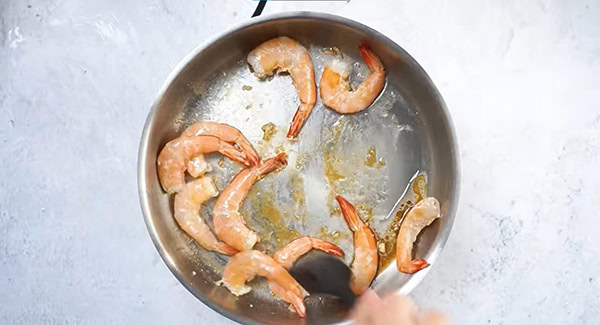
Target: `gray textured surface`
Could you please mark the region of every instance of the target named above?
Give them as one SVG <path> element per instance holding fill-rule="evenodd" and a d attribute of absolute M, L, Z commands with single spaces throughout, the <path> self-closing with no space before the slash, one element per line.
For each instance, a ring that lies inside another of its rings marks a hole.
<path fill-rule="evenodd" d="M 140 132 L 153 96 L 174 65 L 191 49 L 211 35 L 250 16 L 256 3 L 251 1 L 66 1 L 0 1 L 0 323 L 28 324 L 33 323 L 229 323 L 194 299 L 174 278 L 157 255 L 143 224 L 136 191 L 136 154 Z M 596 235 L 600 222 L 600 88 L 600 5 L 596 2 L 572 1 L 421 2 L 388 0 L 374 1 L 353 0 L 349 2 L 269 2 L 264 13 L 303 9 L 336 13 L 362 22 L 393 38 L 422 64 L 446 99 L 458 131 L 463 167 L 463 188 L 456 225 L 443 255 L 413 296 L 423 307 L 436 307 L 449 313 L 457 324 L 570 323 L 594 324 L 600 315 L 600 237 Z"/>

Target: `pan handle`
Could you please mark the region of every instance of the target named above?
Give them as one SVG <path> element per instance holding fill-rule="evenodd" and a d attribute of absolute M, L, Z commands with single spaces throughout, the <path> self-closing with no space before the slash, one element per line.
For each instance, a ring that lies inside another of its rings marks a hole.
<path fill-rule="evenodd" d="M 260 16 L 266 4 L 267 0 L 258 0 L 258 4 L 254 12 L 251 17 L 255 17 Z"/>

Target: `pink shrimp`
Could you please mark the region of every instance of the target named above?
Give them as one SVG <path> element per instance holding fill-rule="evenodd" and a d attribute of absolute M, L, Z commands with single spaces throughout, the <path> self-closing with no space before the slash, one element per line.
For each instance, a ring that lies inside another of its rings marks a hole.
<path fill-rule="evenodd" d="M 370 69 L 371 73 L 363 83 L 356 89 L 352 91 L 349 79 L 351 68 L 344 62 L 336 59 L 333 63 L 325 67 L 319 85 L 321 98 L 324 105 L 339 113 L 346 114 L 357 113 L 369 107 L 381 92 L 385 83 L 385 73 L 384 68 L 381 62 L 378 58 L 365 44 L 360 44 L 359 49 L 362 57 Z"/>
<path fill-rule="evenodd" d="M 401 223 L 397 238 L 396 247 L 396 251 L 397 267 L 400 272 L 411 274 L 416 273 L 429 265 L 424 259 L 412 259 L 413 244 L 421 230 L 432 223 L 436 219 L 440 217 L 440 205 L 437 199 L 429 197 L 421 200 L 410 210 Z"/>
<path fill-rule="evenodd" d="M 367 226 L 363 222 L 358 215 L 353 205 L 340 196 L 336 197 L 346 223 L 354 233 L 354 257 L 351 266 L 350 288 L 355 294 L 359 295 L 368 289 L 377 272 L 378 264 L 378 254 L 375 236 L 372 230 Z"/>
<path fill-rule="evenodd" d="M 253 184 L 270 172 L 285 167 L 287 163 L 285 152 L 278 155 L 265 161 L 261 164 L 242 170 L 223 191 L 216 202 L 213 211 L 213 223 L 216 235 L 220 239 L 231 246 L 241 251 L 250 250 L 259 240 L 258 235 L 247 227 L 243 217 L 239 211 L 247 195 Z"/>
<path fill-rule="evenodd" d="M 199 214 L 199 210 L 204 202 L 213 197 L 217 196 L 218 192 L 211 178 L 205 177 L 201 177 L 186 184 L 180 192 L 176 194 L 174 202 L 174 216 L 180 227 L 205 249 L 227 255 L 232 255 L 238 252 L 236 249 L 218 240 Z"/>
<path fill-rule="evenodd" d="M 259 157 L 255 150 L 250 143 L 239 130 L 234 127 L 227 124 L 207 121 L 191 124 L 182 134 L 182 136 L 196 136 L 205 135 L 217 137 L 223 141 L 228 143 L 237 145 L 246 156 L 252 165 L 257 165 L 260 161 Z M 194 177 L 198 177 L 210 170 L 210 167 L 204 160 L 203 154 L 191 159 L 187 167 L 188 173 Z"/>
<path fill-rule="evenodd" d="M 265 277 L 271 282 L 276 283 L 281 289 L 276 295 L 285 301 L 289 302 L 299 316 L 304 317 L 306 313 L 303 298 L 308 294 L 294 278 L 289 274 L 287 270 L 274 260 L 271 256 L 256 250 L 247 250 L 234 255 L 225 267 L 223 278 L 219 283 L 227 287 L 233 294 L 237 296 L 246 294 L 252 289 L 244 283 L 251 280 L 257 275 Z"/>
<path fill-rule="evenodd" d="M 191 158 L 203 154 L 217 151 L 233 160 L 247 165 L 248 163 L 245 154 L 237 150 L 234 146 L 215 137 L 211 136 L 194 136 L 190 137 L 182 136 L 167 143 L 160 153 L 157 160 L 159 180 L 165 191 L 170 194 L 178 192 L 185 186 L 185 171 Z"/>
<path fill-rule="evenodd" d="M 303 236 L 294 240 L 283 247 L 276 252 L 273 257 L 275 261 L 282 265 L 285 269 L 289 270 L 298 259 L 303 255 L 307 253 L 312 249 L 317 249 L 332 255 L 341 257 L 344 256 L 344 252 L 338 247 L 332 243 L 316 238 L 307 236 Z M 278 297 L 285 297 L 285 289 L 276 282 L 272 281 L 269 281 L 269 287 L 272 293 Z M 289 301 L 284 298 L 281 299 L 285 300 L 293 305 L 293 301 Z"/>
<path fill-rule="evenodd" d="M 272 75 L 275 71 L 280 72 L 289 72 L 297 91 L 299 97 L 300 105 L 293 119 L 287 135 L 288 138 L 296 138 L 307 119 L 316 102 L 316 85 L 314 75 L 314 70 L 311 58 L 306 48 L 296 41 L 284 36 L 271 39 L 261 44 L 249 53 L 247 59 L 257 77 L 263 79 Z"/>
<path fill-rule="evenodd" d="M 341 257 L 344 256 L 344 252 L 338 247 L 332 243 L 321 239 L 307 236 L 302 236 L 292 241 L 277 251 L 273 256 L 276 261 L 284 267 L 289 270 L 298 259 L 303 255 L 307 253 L 312 249 L 317 249 L 332 255 Z"/>

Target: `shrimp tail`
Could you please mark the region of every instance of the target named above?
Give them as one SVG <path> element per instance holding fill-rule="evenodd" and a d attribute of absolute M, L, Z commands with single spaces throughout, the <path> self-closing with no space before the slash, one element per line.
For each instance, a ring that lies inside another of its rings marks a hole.
<path fill-rule="evenodd" d="M 301 103 L 299 107 L 294 116 L 287 134 L 287 137 L 291 139 L 296 138 L 309 116 L 313 106 L 309 104 Z"/>
<path fill-rule="evenodd" d="M 306 308 L 303 301 L 303 298 L 293 294 L 289 294 L 290 299 L 291 301 L 291 305 L 298 315 L 298 316 L 302 318 L 306 316 Z"/>
<path fill-rule="evenodd" d="M 240 151 L 230 144 L 225 142 L 220 142 L 220 146 L 218 151 L 225 156 L 232 160 L 247 166 L 251 165 L 247 158 L 245 153 Z"/>
<path fill-rule="evenodd" d="M 328 254 L 340 257 L 344 257 L 344 253 L 339 247 L 332 243 L 327 241 L 316 238 L 310 238 L 312 247 L 316 249 L 320 250 Z"/>
<path fill-rule="evenodd" d="M 277 169 L 285 167 L 287 164 L 287 154 L 285 153 L 280 153 L 280 154 L 265 161 L 258 167 L 257 171 L 259 175 L 265 175 Z"/>
<path fill-rule="evenodd" d="M 353 232 L 360 230 L 364 225 L 362 221 L 358 215 L 356 210 L 353 205 L 346 200 L 340 196 L 336 196 L 336 199 L 339 205 L 345 220 L 348 225 Z"/>
<path fill-rule="evenodd" d="M 215 251 L 222 254 L 229 256 L 232 256 L 238 253 L 239 251 L 233 247 L 223 242 L 218 242 L 215 247 Z"/>
<path fill-rule="evenodd" d="M 384 71 L 384 69 L 383 65 L 379 59 L 370 49 L 365 43 L 361 43 L 359 46 L 359 50 L 362 57 L 365 62 L 368 66 L 370 68 L 371 72 L 380 72 Z"/>
<path fill-rule="evenodd" d="M 398 267 L 399 271 L 405 273 L 409 274 L 413 274 L 429 266 L 429 263 L 422 259 L 415 259 L 410 262 L 410 263 L 406 264 L 402 264 L 398 263 Z"/>
<path fill-rule="evenodd" d="M 259 165 L 260 161 L 260 159 L 257 153 L 250 143 L 246 141 L 239 141 L 238 144 L 243 152 L 245 153 L 248 159 L 252 165 Z"/>

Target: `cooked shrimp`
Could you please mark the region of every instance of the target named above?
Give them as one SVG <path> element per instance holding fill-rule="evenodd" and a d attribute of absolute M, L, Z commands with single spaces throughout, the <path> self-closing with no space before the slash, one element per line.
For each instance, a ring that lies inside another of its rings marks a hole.
<path fill-rule="evenodd" d="M 253 184 L 270 172 L 285 167 L 287 163 L 285 152 L 278 155 L 265 161 L 261 164 L 242 170 L 223 191 L 216 201 L 213 211 L 213 224 L 217 237 L 226 243 L 240 251 L 250 250 L 259 239 L 258 235 L 247 227 L 243 217 L 239 211 L 247 195 Z"/>
<path fill-rule="evenodd" d="M 291 76 L 299 97 L 300 105 L 293 119 L 287 135 L 288 138 L 293 138 L 297 136 L 303 126 L 316 102 L 316 86 L 312 61 L 306 48 L 296 41 L 284 36 L 271 39 L 261 44 L 249 53 L 247 59 L 253 70 L 256 77 L 262 79 L 272 75 L 275 71 L 280 72 L 288 72 Z"/>
<path fill-rule="evenodd" d="M 280 298 L 291 303 L 291 305 L 300 317 L 304 317 L 306 310 L 302 299 L 308 294 L 301 286 L 288 272 L 288 271 L 267 254 L 254 250 L 249 250 L 234 255 L 225 267 L 223 278 L 219 283 L 225 285 L 235 296 L 244 295 L 252 289 L 244 283 L 251 280 L 257 275 L 265 277 L 271 282 L 277 283 L 281 290 L 276 294 Z"/>
<path fill-rule="evenodd" d="M 378 254 L 375 236 L 372 230 L 362 222 L 353 205 L 340 196 L 336 197 L 346 223 L 354 233 L 354 258 L 350 268 L 351 269 L 350 288 L 355 294 L 359 295 L 368 289 L 376 274 L 378 265 Z"/>
<path fill-rule="evenodd" d="M 183 187 L 185 183 L 185 171 L 191 158 L 203 154 L 217 151 L 233 160 L 244 164 L 248 164 L 245 154 L 237 150 L 234 146 L 215 137 L 211 136 L 182 136 L 167 143 L 160 153 L 157 160 L 159 178 L 164 190 L 170 193 L 179 192 Z"/>
<path fill-rule="evenodd" d="M 411 274 L 415 273 L 429 265 L 424 259 L 416 259 L 412 260 L 412 256 L 413 244 L 421 230 L 432 223 L 436 219 L 440 217 L 440 206 L 438 200 L 432 197 L 428 197 L 418 202 L 407 214 L 401 224 L 396 243 L 396 251 L 397 267 L 400 272 Z"/>
<path fill-rule="evenodd" d="M 316 238 L 307 236 L 303 236 L 294 240 L 283 247 L 276 252 L 273 257 L 275 261 L 282 265 L 285 269 L 289 270 L 298 259 L 303 255 L 307 253 L 312 249 L 317 249 L 335 256 L 344 256 L 344 252 L 338 247 L 332 243 Z M 272 293 L 279 297 L 285 296 L 285 289 L 276 282 L 272 281 L 269 281 L 269 287 Z M 281 299 L 293 304 L 293 301 L 289 301 L 284 298 Z"/>
<path fill-rule="evenodd" d="M 349 82 L 349 78 L 351 67 L 346 63 L 337 59 L 331 64 L 325 67 L 319 85 L 321 98 L 324 105 L 339 113 L 346 114 L 357 113 L 369 107 L 380 93 L 384 87 L 385 81 L 385 73 L 383 65 L 378 58 L 364 43 L 359 46 L 360 53 L 365 62 L 369 67 L 371 73 L 363 83 L 353 91 Z"/>
<path fill-rule="evenodd" d="M 238 129 L 229 125 L 215 122 L 206 121 L 204 122 L 200 122 L 190 125 L 182 134 L 182 136 L 196 136 L 205 135 L 217 137 L 223 141 L 232 144 L 236 144 L 246 156 L 252 165 L 257 165 L 260 160 L 258 155 L 250 143 Z M 195 178 L 211 170 L 210 166 L 204 160 L 203 155 L 200 155 L 190 160 L 187 170 Z"/>
<path fill-rule="evenodd" d="M 215 236 L 199 214 L 199 210 L 204 202 L 213 197 L 217 196 L 218 192 L 212 180 L 207 177 L 201 177 L 186 184 L 180 192 L 176 194 L 174 202 L 174 215 L 176 220 L 181 228 L 205 249 L 227 255 L 237 254 L 237 250 L 226 244 L 217 240 Z"/>
<path fill-rule="evenodd" d="M 334 244 L 327 241 L 312 237 L 306 236 L 299 237 L 286 245 L 277 251 L 273 256 L 275 260 L 285 268 L 289 270 L 298 259 L 303 255 L 307 253 L 312 249 L 317 249 L 332 255 L 341 257 L 344 256 L 344 252 Z"/>
<path fill-rule="evenodd" d="M 200 177 L 206 173 L 212 171 L 212 166 L 206 162 L 204 154 L 201 154 L 197 156 L 192 158 L 188 163 L 187 168 L 188 173 L 193 177 L 196 178 Z"/>

